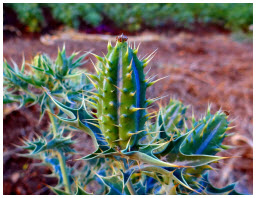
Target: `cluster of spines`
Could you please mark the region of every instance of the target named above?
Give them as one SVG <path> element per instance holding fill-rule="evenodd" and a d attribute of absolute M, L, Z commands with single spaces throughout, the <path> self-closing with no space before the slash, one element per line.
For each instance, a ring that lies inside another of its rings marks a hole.
<path fill-rule="evenodd" d="M 229 146 L 221 144 L 226 136 L 228 136 L 227 131 L 232 129 L 234 127 L 229 127 L 229 123 L 230 124 L 227 120 L 228 116 L 224 113 L 221 111 L 219 111 L 213 115 L 210 112 L 210 107 L 209 105 L 206 116 L 202 119 L 198 121 L 195 120 L 194 116 L 192 116 L 192 126 L 191 130 L 194 131 L 187 137 L 186 142 L 187 143 L 182 146 L 182 152 L 186 154 L 198 154 L 215 155 L 217 152 L 230 148 Z"/>

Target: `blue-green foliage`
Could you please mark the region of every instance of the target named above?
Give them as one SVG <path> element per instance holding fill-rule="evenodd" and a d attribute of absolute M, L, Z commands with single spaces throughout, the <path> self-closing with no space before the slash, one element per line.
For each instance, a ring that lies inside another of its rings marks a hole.
<path fill-rule="evenodd" d="M 42 114 L 47 110 L 51 123 L 48 131 L 32 140 L 24 139 L 22 148 L 30 151 L 22 156 L 42 159 L 41 165 L 51 165 L 53 172 L 52 176 L 56 176 L 59 180 L 58 186 L 50 187 L 56 194 L 67 195 L 89 195 L 85 188 L 96 183 L 99 187 L 92 194 L 124 195 L 139 194 L 143 195 L 150 194 L 238 194 L 235 190 L 235 184 L 231 184 L 223 188 L 216 188 L 208 181 L 207 172 L 213 169 L 210 164 L 226 158 L 214 154 L 229 147 L 222 144 L 229 128 L 228 116 L 220 111 L 212 115 L 209 107 L 205 116 L 198 120 L 194 116 L 190 117 L 186 112 L 188 107 L 184 105 L 180 101 L 172 100 L 156 114 L 157 119 L 154 124 L 150 118 L 153 113 L 148 113 L 149 105 L 157 100 L 153 99 L 146 99 L 146 88 L 155 84 L 158 80 L 152 82 L 145 78 L 144 69 L 148 64 L 154 53 L 142 61 L 137 58 L 138 48 L 131 49 L 126 37 L 121 34 L 115 46 L 108 44 L 108 54 L 104 57 L 93 54 L 99 62 L 95 65 L 96 75 L 90 74 L 76 68 L 82 64 L 82 60 L 86 55 L 74 60 L 76 53 L 66 57 L 65 49 L 59 50 L 57 59 L 53 61 L 46 55 L 39 55 L 34 58 L 31 67 L 32 71 L 26 73 L 24 63 L 20 70 L 18 66 L 11 67 L 5 60 L 4 67 L 4 98 L 6 102 L 16 102 L 20 99 L 21 107 L 30 101 L 24 99 L 30 97 L 32 104 L 40 104 Z M 94 152 L 81 158 L 84 165 L 80 168 L 66 166 L 66 161 L 71 159 L 76 150 L 71 146 L 77 143 L 69 132 L 78 130 L 84 132 L 91 136 L 95 148 Z M 34 87 L 38 92 L 31 91 L 30 86 Z M 125 118 L 129 118 L 129 122 L 118 118 Z M 191 122 L 191 126 L 187 127 L 187 122 Z M 87 76 L 90 81 L 93 84 L 88 84 Z M 96 88 L 92 90 L 92 85 Z M 142 114 L 137 114 L 138 110 Z"/>

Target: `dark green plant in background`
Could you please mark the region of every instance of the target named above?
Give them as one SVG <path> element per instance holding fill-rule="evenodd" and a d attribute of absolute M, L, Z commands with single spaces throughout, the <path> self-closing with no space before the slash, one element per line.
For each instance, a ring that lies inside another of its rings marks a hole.
<path fill-rule="evenodd" d="M 41 8 L 40 4 L 36 3 L 17 4 L 13 3 L 14 4 L 6 4 L 6 5 L 14 10 L 18 16 L 19 21 L 23 24 L 29 27 L 29 31 L 33 32 L 37 32 L 41 30 L 41 27 L 43 27 L 45 22 L 43 14 Z"/>
<path fill-rule="evenodd" d="M 178 26 L 192 29 L 195 22 L 206 24 L 210 23 L 219 25 L 229 30 L 236 31 L 248 31 L 248 27 L 253 23 L 253 8 L 252 4 L 241 3 L 239 4 L 223 3 L 219 4 L 215 3 L 203 3 L 179 4 L 172 3 L 135 4 L 81 4 L 77 3 L 61 4 L 30 4 L 26 3 L 22 4 L 9 4 L 3 4 L 11 9 L 18 14 L 17 15 L 20 22 L 29 27 L 30 32 L 40 31 L 41 28 L 46 25 L 42 8 L 50 9 L 50 11 L 54 19 L 70 27 L 79 28 L 81 22 L 84 22 L 89 25 L 96 27 L 104 24 L 103 18 L 105 18 L 109 20 L 118 28 L 132 32 L 142 30 L 142 28 L 156 28 L 168 24 L 169 22 L 173 22 Z"/>
<path fill-rule="evenodd" d="M 235 184 L 231 184 L 223 188 L 215 188 L 208 179 L 208 172 L 214 168 L 210 164 L 226 158 L 215 155 L 220 151 L 230 147 L 222 144 L 230 127 L 227 115 L 220 111 L 212 115 L 209 108 L 203 118 L 197 119 L 186 114 L 187 107 L 179 101 L 171 100 L 167 106 L 162 108 L 156 113 L 149 113 L 148 108 L 158 99 L 148 99 L 145 94 L 147 89 L 159 80 L 154 81 L 150 78 L 146 78 L 145 68 L 153 57 L 154 53 L 141 60 L 137 58 L 138 48 L 131 48 L 125 36 L 121 35 L 117 39 L 116 45 L 107 44 L 108 53 L 103 57 L 93 54 L 99 60 L 95 66 L 96 74 L 91 74 L 78 68 L 86 54 L 75 60 L 76 53 L 66 57 L 65 48 L 58 52 L 58 56 L 54 62 L 46 55 L 42 54 L 36 56 L 30 65 L 31 71 L 25 70 L 25 64 L 19 69 L 14 62 L 14 68 L 4 61 L 4 103 L 20 102 L 21 106 L 36 104 L 40 104 L 42 113 L 47 112 L 51 123 L 48 131 L 42 133 L 32 140 L 25 139 L 21 147 L 28 150 L 28 154 L 22 154 L 26 157 L 38 158 L 42 161 L 41 165 L 51 166 L 53 173 L 58 179 L 58 185 L 50 188 L 57 194 L 77 194 L 84 195 L 89 194 L 85 188 L 96 182 L 98 187 L 91 192 L 95 194 L 123 195 L 168 194 L 238 194 L 235 189 Z M 74 166 L 67 165 L 67 160 L 72 160 L 76 151 L 73 146 L 77 143 L 72 134 L 79 131 L 85 132 L 91 136 L 95 148 L 94 152 L 76 161 L 86 162 L 80 169 Z M 156 121 L 151 121 L 154 116 Z"/>

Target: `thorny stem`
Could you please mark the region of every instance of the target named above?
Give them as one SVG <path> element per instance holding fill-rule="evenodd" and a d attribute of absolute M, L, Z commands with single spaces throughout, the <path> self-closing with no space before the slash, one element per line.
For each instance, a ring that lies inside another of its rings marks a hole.
<path fill-rule="evenodd" d="M 56 151 L 57 155 L 60 165 L 61 172 L 63 179 L 63 181 L 65 189 L 66 192 L 71 194 L 71 188 L 67 173 L 65 157 L 61 151 Z M 57 134 L 57 130 L 55 121 L 53 116 L 50 111 L 49 113 L 48 111 L 48 115 L 52 125 L 52 130 L 55 137 Z M 50 107 L 49 108 L 50 110 Z"/>

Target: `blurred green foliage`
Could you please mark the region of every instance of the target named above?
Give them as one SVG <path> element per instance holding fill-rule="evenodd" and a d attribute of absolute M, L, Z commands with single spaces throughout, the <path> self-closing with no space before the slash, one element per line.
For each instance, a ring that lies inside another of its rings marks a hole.
<path fill-rule="evenodd" d="M 86 22 L 86 23 L 95 27 L 99 25 L 102 21 L 103 18 L 101 13 L 102 5 L 100 4 L 82 4 L 78 3 L 60 4 L 55 3 L 53 4 L 48 4 L 49 7 L 54 18 L 55 19 L 70 27 L 79 28 L 79 27 L 81 20 Z"/>
<path fill-rule="evenodd" d="M 43 27 L 45 21 L 42 8 L 49 8 L 54 19 L 70 27 L 79 28 L 82 21 L 89 25 L 96 27 L 104 23 L 104 18 L 111 21 L 116 27 L 132 32 L 140 30 L 144 27 L 156 28 L 166 24 L 169 22 L 173 22 L 178 26 L 183 26 L 186 28 L 192 29 L 195 22 L 206 24 L 210 23 L 220 25 L 227 29 L 234 31 L 241 30 L 248 30 L 248 26 L 253 23 L 253 5 L 246 3 L 233 4 L 231 3 L 223 3 L 219 4 L 215 3 L 192 3 L 188 4 L 170 3 L 136 4 L 94 4 L 82 3 L 56 4 L 20 3 L 13 4 L 9 3 L 5 4 L 5 6 L 9 7 L 15 11 L 21 23 L 28 26 L 31 32 L 38 31 Z"/>
<path fill-rule="evenodd" d="M 25 4 L 19 3 L 7 3 L 9 4 L 4 4 L 6 5 L 14 10 L 16 13 L 20 22 L 23 24 L 28 26 L 29 30 L 29 31 L 34 32 L 40 31 L 40 30 L 44 23 L 44 17 L 41 8 L 40 4 L 36 3 L 23 3 Z"/>

